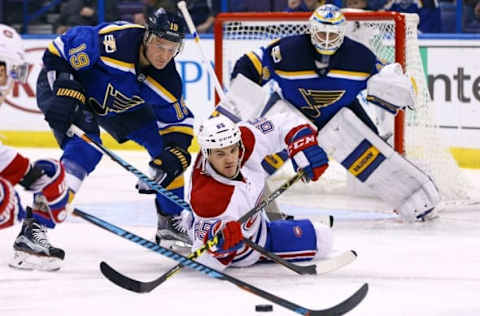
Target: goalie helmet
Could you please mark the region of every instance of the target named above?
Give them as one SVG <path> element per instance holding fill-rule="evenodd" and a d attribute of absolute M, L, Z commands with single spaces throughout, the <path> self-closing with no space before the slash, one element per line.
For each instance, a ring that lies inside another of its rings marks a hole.
<path fill-rule="evenodd" d="M 346 20 L 339 8 L 334 5 L 326 4 L 317 8 L 311 16 L 309 20 L 310 26 L 309 26 L 311 38 L 311 42 L 319 53 L 325 55 L 331 55 L 335 53 L 338 48 L 342 45 L 344 38 L 346 24 Z"/>
<path fill-rule="evenodd" d="M 27 78 L 28 70 L 28 64 L 26 63 L 24 50 L 21 37 L 14 29 L 6 25 L 0 24 L 0 66 L 5 67 L 6 80 L 3 85 L 7 84 L 11 80 L 16 80 L 25 83 Z"/>
<path fill-rule="evenodd" d="M 172 42 L 179 43 L 179 45 L 176 54 L 180 53 L 183 47 L 183 40 L 185 36 L 185 22 L 183 18 L 175 14 L 170 13 L 166 11 L 162 8 L 160 8 L 147 18 L 146 22 L 145 43 L 147 43 L 153 35 L 154 35 Z"/>
<path fill-rule="evenodd" d="M 238 126 L 228 118 L 222 115 L 209 118 L 201 123 L 197 135 L 202 154 L 202 170 L 205 171 L 205 166 L 211 149 L 215 149 L 224 148 L 235 144 L 239 144 L 241 149 L 241 155 L 239 158 L 241 161 L 244 151 L 241 136 L 241 132 Z"/>

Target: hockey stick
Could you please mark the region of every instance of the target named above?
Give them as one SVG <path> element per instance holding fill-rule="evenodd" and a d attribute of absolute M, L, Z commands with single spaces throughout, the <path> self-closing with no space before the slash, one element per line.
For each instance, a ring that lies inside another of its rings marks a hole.
<path fill-rule="evenodd" d="M 223 272 L 218 271 L 200 263 L 194 261 L 172 250 L 163 247 L 114 225 L 82 211 L 78 209 L 74 209 L 74 214 L 99 227 L 109 231 L 119 236 L 179 262 L 184 265 L 201 272 L 213 278 L 229 282 L 244 290 L 301 315 L 316 316 L 321 316 L 342 315 L 354 309 L 366 296 L 368 292 L 368 283 L 364 284 L 353 294 L 341 303 L 327 309 L 319 310 L 313 310 L 304 307 L 256 287 L 239 279 L 233 277 Z M 108 274 L 110 280 L 115 279 L 119 274 L 103 261 L 100 266 L 102 272 L 106 277 Z"/>
<path fill-rule="evenodd" d="M 140 171 L 98 142 L 90 137 L 79 128 L 72 124 L 68 133 L 76 135 L 89 144 L 98 150 L 108 155 L 113 160 L 118 163 L 127 170 L 135 175 L 142 181 L 146 183 L 154 190 L 166 197 L 179 206 L 192 212 L 190 205 L 185 201 L 162 187 L 150 179 Z M 262 247 L 251 243 L 249 240 L 243 239 L 252 247 L 263 255 L 293 271 L 300 274 L 315 274 L 314 265 L 313 267 L 307 266 L 306 267 L 293 264 L 285 260 L 266 250 Z M 270 204 L 278 195 L 271 200 L 266 205 Z M 299 179 L 294 180 L 287 188 Z M 243 221 L 246 221 L 249 216 Z M 284 191 L 283 189 L 280 194 Z"/>
<path fill-rule="evenodd" d="M 66 134 L 70 136 L 76 135 L 77 136 L 95 148 L 99 151 L 102 152 L 108 156 L 128 171 L 134 174 L 137 178 L 145 183 L 153 190 L 167 198 L 174 203 L 179 206 L 189 211 L 192 211 L 190 205 L 185 201 L 173 193 L 168 191 L 157 183 L 153 181 L 148 177 L 140 171 L 100 143 L 90 137 L 82 130 L 78 127 L 72 124 Z"/>
<path fill-rule="evenodd" d="M 125 289 L 138 293 L 148 293 L 160 285 L 179 270 L 172 269 L 155 280 L 145 282 L 130 278 L 125 275 L 121 274 L 111 267 L 109 266 L 101 272 L 111 281 L 117 285 Z M 316 261 L 316 270 L 317 274 L 325 274 L 339 269 L 353 262 L 357 257 L 356 251 L 350 250 L 332 258 Z"/>
<path fill-rule="evenodd" d="M 195 26 L 189 13 L 185 1 L 181 1 L 177 3 L 178 7 L 185 19 L 188 28 L 190 32 L 194 37 L 194 41 L 197 46 L 200 53 L 201 60 L 205 65 L 207 67 L 207 71 L 212 79 L 216 90 L 221 101 L 226 100 L 226 96 L 213 68 L 211 64 L 206 56 L 203 48 L 201 44 L 199 36 Z M 239 113 L 237 108 L 233 108 L 236 113 L 233 113 L 220 104 L 216 106 L 216 111 L 224 115 L 237 124 L 241 120 L 241 116 Z"/>
<path fill-rule="evenodd" d="M 104 273 L 104 275 L 114 283 L 123 288 L 138 293 L 145 293 L 153 290 L 183 268 L 183 264 L 178 264 L 154 280 L 148 282 L 144 282 L 132 279 L 126 276 L 116 273 L 116 278 L 113 279 L 108 276 L 113 274 L 111 273 L 108 275 Z M 257 212 L 260 211 L 286 190 L 303 176 L 301 174 L 297 174 L 272 193 L 267 199 L 262 201 L 259 205 L 240 217 L 238 221 L 243 224 L 246 221 Z M 300 274 L 317 274 L 316 265 L 302 266 L 296 265 L 281 258 L 273 254 L 274 256 L 280 259 L 279 263 Z M 208 241 L 206 246 L 203 246 L 187 256 L 188 259 L 196 259 L 200 256 L 210 247 L 215 246 L 218 242 L 218 233 L 212 240 Z M 249 240 L 244 238 L 244 241 L 247 241 L 260 248 L 260 253 L 267 252 L 265 256 L 273 260 L 270 255 L 272 254 Z"/>

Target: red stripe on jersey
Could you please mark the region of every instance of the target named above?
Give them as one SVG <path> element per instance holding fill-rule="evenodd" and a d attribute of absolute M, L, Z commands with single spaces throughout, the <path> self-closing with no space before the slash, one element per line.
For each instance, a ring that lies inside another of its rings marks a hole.
<path fill-rule="evenodd" d="M 210 176 L 201 172 L 201 168 L 195 167 L 192 176 L 192 184 L 190 201 L 194 211 L 197 215 L 205 218 L 214 217 L 222 214 L 226 209 L 229 204 L 234 191 L 234 186 L 223 184 L 217 181 Z M 201 154 L 199 154 L 199 158 L 201 159 Z"/>
<path fill-rule="evenodd" d="M 4 169 L 0 172 L 0 176 L 6 179 L 14 186 L 24 177 L 28 170 L 30 165 L 29 159 L 28 159 L 17 153 L 17 154 L 10 164 Z"/>

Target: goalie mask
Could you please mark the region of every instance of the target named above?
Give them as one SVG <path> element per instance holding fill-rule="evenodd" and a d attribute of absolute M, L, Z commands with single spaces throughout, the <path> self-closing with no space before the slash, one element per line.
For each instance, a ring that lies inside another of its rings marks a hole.
<path fill-rule="evenodd" d="M 0 87 L 5 86 L 11 82 L 11 80 L 19 81 L 25 84 L 28 74 L 28 65 L 25 60 L 25 55 L 21 37 L 19 35 L 14 29 L 8 26 L 0 24 Z"/>
<path fill-rule="evenodd" d="M 238 144 L 240 153 L 238 159 L 238 167 L 235 173 L 231 178 L 236 177 L 240 170 L 240 162 L 242 159 L 245 151 L 242 142 L 240 130 L 237 125 L 225 116 L 220 115 L 220 116 L 213 117 L 206 120 L 200 125 L 197 135 L 198 141 L 201 148 L 202 156 L 202 171 L 205 172 L 206 163 L 213 149 L 222 149 L 233 145 Z"/>
<path fill-rule="evenodd" d="M 318 53 L 325 55 L 331 55 L 335 53 L 338 48 L 342 45 L 344 38 L 346 23 L 346 19 L 339 9 L 339 8 L 330 4 L 324 5 L 317 8 L 311 16 L 309 20 L 310 25 L 309 30 L 310 28 L 311 41 Z"/>
<path fill-rule="evenodd" d="M 153 36 L 158 36 L 158 37 L 178 44 L 175 54 L 175 56 L 179 54 L 183 48 L 183 40 L 185 36 L 185 22 L 183 18 L 177 15 L 167 12 L 164 8 L 160 8 L 147 18 L 145 27 L 146 27 L 144 42 L 146 44 L 150 42 Z"/>

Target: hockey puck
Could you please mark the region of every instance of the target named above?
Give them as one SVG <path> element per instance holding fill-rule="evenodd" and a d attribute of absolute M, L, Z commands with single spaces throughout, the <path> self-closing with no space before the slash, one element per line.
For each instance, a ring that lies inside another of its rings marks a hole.
<path fill-rule="evenodd" d="M 258 312 L 269 312 L 273 311 L 273 306 L 269 304 L 260 304 L 255 306 L 255 310 Z"/>

